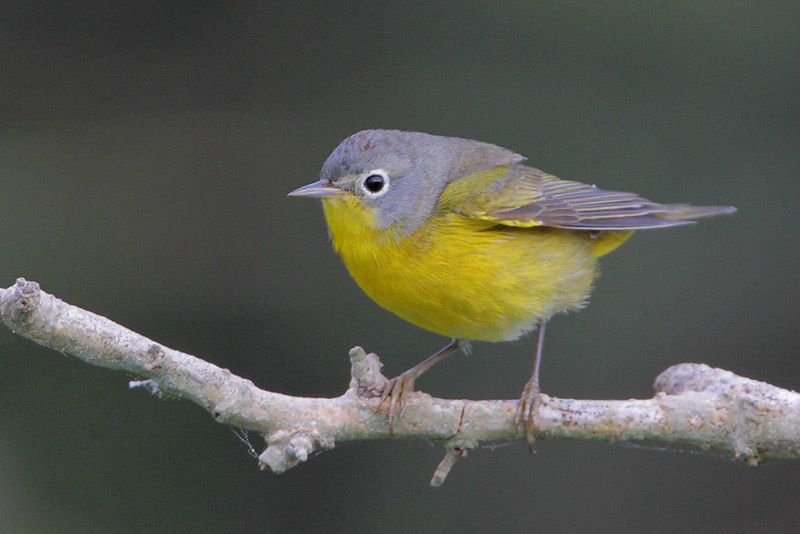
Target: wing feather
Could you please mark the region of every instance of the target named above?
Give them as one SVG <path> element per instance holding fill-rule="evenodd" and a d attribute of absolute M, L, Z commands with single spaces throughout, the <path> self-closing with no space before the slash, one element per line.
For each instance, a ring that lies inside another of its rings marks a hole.
<path fill-rule="evenodd" d="M 465 215 L 506 225 L 523 227 L 546 226 L 580 230 L 633 230 L 676 226 L 693 223 L 696 219 L 735 212 L 735 208 L 724 206 L 693 206 L 686 204 L 658 204 L 632 193 L 603 190 L 593 185 L 562 179 L 534 168 L 517 164 L 465 177 L 453 182 L 444 193 L 452 210 Z"/>

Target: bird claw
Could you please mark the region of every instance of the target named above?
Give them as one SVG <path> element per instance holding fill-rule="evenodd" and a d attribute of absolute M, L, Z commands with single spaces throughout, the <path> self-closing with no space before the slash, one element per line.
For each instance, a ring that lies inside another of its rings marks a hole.
<path fill-rule="evenodd" d="M 535 442 L 534 429 L 535 431 L 535 416 L 541 403 L 540 391 L 538 385 L 529 383 L 525 387 L 519 401 L 518 408 L 515 420 L 515 428 L 519 428 L 520 426 L 524 426 L 526 434 L 526 439 L 528 444 L 529 452 L 534 453 L 533 447 Z"/>
<path fill-rule="evenodd" d="M 388 413 L 388 422 L 390 435 L 394 435 L 394 424 L 396 419 L 404 417 L 407 407 L 406 396 L 414 391 L 414 384 L 417 377 L 415 373 L 406 372 L 388 381 L 382 393 L 378 407 L 381 408 L 387 399 L 389 400 Z"/>

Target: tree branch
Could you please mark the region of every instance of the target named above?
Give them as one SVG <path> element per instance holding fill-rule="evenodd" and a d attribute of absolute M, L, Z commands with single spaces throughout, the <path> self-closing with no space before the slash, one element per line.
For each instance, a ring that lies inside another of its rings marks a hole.
<path fill-rule="evenodd" d="M 38 284 L 21 278 L 11 287 L 0 290 L 0 319 L 13 332 L 35 342 L 92 364 L 136 374 L 147 380 L 132 382 L 131 387 L 146 387 L 155 394 L 187 399 L 207 409 L 218 422 L 261 433 L 268 447 L 258 457 L 261 468 L 280 473 L 306 460 L 313 452 L 331 448 L 338 442 L 390 438 L 386 413 L 378 407 L 380 395 L 387 382 L 377 356 L 357 347 L 350 351 L 352 378 L 346 393 L 336 398 L 300 398 L 262 390 L 249 381 L 199 358 L 163 346 L 108 319 L 66 303 L 40 289 Z M 685 363 L 668 368 L 655 381 L 656 396 L 641 400 L 584 400 L 560 399 L 543 395 L 536 421 L 536 439 L 582 439 L 612 441 L 647 441 L 688 444 L 732 456 L 754 465 L 767 458 L 800 458 L 800 394 L 702 364 Z M 442 443 L 448 452 L 430 482 L 440 486 L 457 459 L 483 444 L 524 439 L 524 430 L 514 427 L 517 400 L 452 400 L 435 398 L 421 391 L 410 394 L 405 415 L 395 425 L 393 437 L 433 440 Z"/>

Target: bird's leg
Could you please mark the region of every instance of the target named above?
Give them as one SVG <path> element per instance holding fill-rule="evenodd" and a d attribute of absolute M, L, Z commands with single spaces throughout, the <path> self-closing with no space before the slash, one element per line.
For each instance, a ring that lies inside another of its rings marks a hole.
<path fill-rule="evenodd" d="M 531 452 L 535 441 L 534 434 L 534 418 L 540 402 L 539 373 L 542 355 L 545 331 L 545 320 L 540 320 L 537 326 L 536 347 L 533 368 L 531 377 L 524 388 L 519 403 L 515 424 L 518 427 L 524 423 L 527 441 Z"/>
<path fill-rule="evenodd" d="M 406 394 L 413 392 L 415 380 L 424 373 L 436 364 L 455 352 L 461 348 L 466 344 L 461 340 L 453 339 L 450 343 L 426 359 L 415 366 L 394 378 L 389 380 L 381 396 L 379 406 L 382 406 L 385 401 L 389 398 L 389 409 L 388 413 L 389 421 L 389 430 L 393 435 L 393 425 L 399 408 L 401 417 L 404 415 L 406 406 L 405 399 Z"/>

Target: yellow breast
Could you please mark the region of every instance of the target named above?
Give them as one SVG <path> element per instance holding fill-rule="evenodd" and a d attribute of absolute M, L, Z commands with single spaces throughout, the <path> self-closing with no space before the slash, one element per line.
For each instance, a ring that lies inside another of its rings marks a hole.
<path fill-rule="evenodd" d="M 341 256 L 350 274 L 364 291 L 380 305 L 417 326 L 454 338 L 493 341 L 514 339 L 533 328 L 537 320 L 546 319 L 556 313 L 582 306 L 588 297 L 596 274 L 596 256 L 590 236 L 584 233 L 549 228 L 517 228 L 497 226 L 449 212 L 435 214 L 424 227 L 409 236 L 400 239 L 391 229 L 379 231 L 373 214 L 355 199 L 346 197 L 323 200 L 325 214 L 335 249 Z"/>

